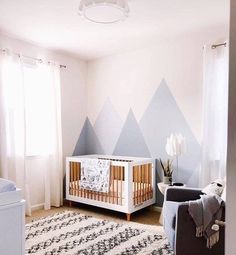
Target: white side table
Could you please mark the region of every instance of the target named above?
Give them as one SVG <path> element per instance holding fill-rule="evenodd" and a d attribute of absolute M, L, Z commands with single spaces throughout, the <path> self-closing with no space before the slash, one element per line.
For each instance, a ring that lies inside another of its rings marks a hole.
<path fill-rule="evenodd" d="M 170 187 L 178 188 L 182 188 L 186 187 L 185 183 L 183 186 L 172 186 L 169 184 L 165 184 L 162 182 L 161 182 L 157 184 L 158 188 L 163 195 L 165 196 L 166 189 Z M 159 222 L 162 226 L 163 224 L 163 211 L 162 209 L 161 214 L 159 220 Z"/>
<path fill-rule="evenodd" d="M 167 189 L 170 185 L 169 184 L 165 184 L 162 182 L 161 182 L 157 184 L 158 188 L 163 195 L 165 195 L 166 188 Z M 159 220 L 159 222 L 162 226 L 163 224 L 163 210 L 162 208 Z"/>
<path fill-rule="evenodd" d="M 166 187 L 167 189 L 170 185 L 169 184 L 165 184 L 162 182 L 161 182 L 157 184 L 158 186 L 158 188 L 163 195 L 165 195 Z"/>

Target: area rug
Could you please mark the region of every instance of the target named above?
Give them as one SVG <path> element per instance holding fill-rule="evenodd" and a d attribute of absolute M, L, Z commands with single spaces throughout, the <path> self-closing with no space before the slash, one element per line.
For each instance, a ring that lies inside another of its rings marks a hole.
<path fill-rule="evenodd" d="M 34 221 L 31 223 L 26 225 L 26 254 L 45 255 L 80 255 L 94 255 L 92 254 L 100 255 L 104 254 L 111 255 L 122 255 L 143 254 L 160 255 L 173 254 L 166 238 L 165 238 L 161 227 L 144 225 L 135 223 L 117 222 L 113 222 L 99 219 L 81 214 L 77 212 L 67 211 L 65 212 L 56 214 Z"/>

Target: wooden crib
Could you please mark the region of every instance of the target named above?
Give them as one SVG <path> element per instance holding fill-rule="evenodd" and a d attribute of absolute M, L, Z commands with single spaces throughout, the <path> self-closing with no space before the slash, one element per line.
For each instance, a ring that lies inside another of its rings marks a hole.
<path fill-rule="evenodd" d="M 121 156 L 90 155 L 83 156 L 67 157 L 66 162 L 66 200 L 83 203 L 126 213 L 127 217 L 129 221 L 132 213 L 155 203 L 156 188 L 154 160 L 149 158 L 119 157 Z M 99 159 L 110 160 L 110 178 L 109 191 L 105 193 L 88 190 L 80 188 L 81 172 L 81 161 L 87 158 L 97 158 Z"/>

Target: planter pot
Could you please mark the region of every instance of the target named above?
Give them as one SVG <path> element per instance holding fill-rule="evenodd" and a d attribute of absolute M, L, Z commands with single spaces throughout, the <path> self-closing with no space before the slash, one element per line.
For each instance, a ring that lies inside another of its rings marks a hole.
<path fill-rule="evenodd" d="M 172 184 L 172 176 L 164 176 L 163 179 L 163 183 L 166 184 Z"/>

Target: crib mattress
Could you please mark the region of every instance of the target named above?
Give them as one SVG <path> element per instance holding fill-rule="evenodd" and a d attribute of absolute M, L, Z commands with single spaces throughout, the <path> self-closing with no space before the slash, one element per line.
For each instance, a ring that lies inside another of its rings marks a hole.
<path fill-rule="evenodd" d="M 14 203 L 20 202 L 22 199 L 21 190 L 19 189 L 14 190 L 16 191 L 12 191 L 4 192 L 0 193 L 0 206 L 3 206 L 8 205 Z"/>

